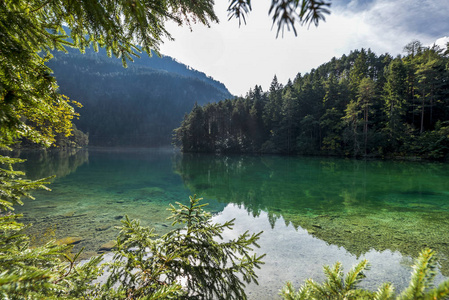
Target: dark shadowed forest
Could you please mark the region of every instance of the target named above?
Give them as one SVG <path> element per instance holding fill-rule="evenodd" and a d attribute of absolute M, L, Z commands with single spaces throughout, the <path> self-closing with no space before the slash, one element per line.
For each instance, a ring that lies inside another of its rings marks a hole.
<path fill-rule="evenodd" d="M 78 110 L 81 116 L 73 122 L 77 128 L 89 136 L 89 145 L 96 146 L 129 146 L 149 147 L 170 145 L 174 128 L 178 127 L 185 113 L 189 112 L 195 103 L 204 104 L 232 97 L 225 86 L 204 74 L 176 61 L 170 57 L 158 57 L 155 53 L 150 59 L 145 53 L 140 59 L 136 58 L 134 63 L 129 62 L 127 69 L 123 68 L 121 60 L 111 59 L 106 55 L 106 51 L 102 49 L 97 53 L 91 49 L 87 49 L 85 54 L 69 49 L 68 54 L 60 52 L 54 53 L 54 57 L 48 64 L 52 69 L 58 82 L 61 93 L 80 102 L 84 106 Z"/>

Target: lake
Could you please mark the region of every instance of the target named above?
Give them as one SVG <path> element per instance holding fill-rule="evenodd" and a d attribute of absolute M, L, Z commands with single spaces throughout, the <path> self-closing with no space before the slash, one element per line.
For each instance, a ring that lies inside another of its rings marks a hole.
<path fill-rule="evenodd" d="M 414 256 L 422 249 L 429 246 L 438 252 L 439 266 L 437 282 L 449 277 L 449 169 L 447 164 L 430 162 L 370 161 L 333 158 L 273 156 L 184 154 L 168 149 L 149 150 L 145 149 L 126 150 L 122 149 L 86 149 L 75 151 L 27 151 L 19 154 L 29 160 L 20 167 L 33 179 L 57 175 L 50 185 L 52 192 L 40 191 L 34 193 L 36 201 L 26 200 L 24 206 L 17 208 L 17 212 L 25 214 L 23 221 L 34 225 L 30 229 L 33 243 L 40 244 L 52 238 L 61 239 L 69 237 L 78 239 L 75 250 L 85 246 L 84 258 L 97 254 L 100 247 L 116 237 L 116 228 L 125 215 L 140 219 L 142 224 L 154 227 L 159 234 L 167 233 L 171 225 L 166 219 L 169 215 L 166 209 L 169 203 L 188 203 L 188 196 L 196 194 L 209 204 L 206 209 L 213 214 L 213 221 L 222 222 L 235 218 L 235 230 L 225 232 L 224 238 L 231 238 L 247 230 L 254 232 L 264 231 L 257 254 L 266 253 L 265 263 L 258 272 L 260 286 L 251 285 L 246 288 L 250 299 L 273 299 L 288 279 L 298 288 L 305 279 L 324 280 L 322 266 L 342 262 L 345 272 L 364 257 L 372 264 L 362 287 L 376 289 L 384 281 L 391 281 L 399 291 L 408 284 Z"/>

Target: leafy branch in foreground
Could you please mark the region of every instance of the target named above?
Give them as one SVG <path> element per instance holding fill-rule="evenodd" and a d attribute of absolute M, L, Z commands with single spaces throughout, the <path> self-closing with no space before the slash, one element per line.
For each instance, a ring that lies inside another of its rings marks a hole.
<path fill-rule="evenodd" d="M 103 287 L 102 293 L 110 292 L 116 297 L 155 299 L 159 297 L 174 297 L 188 299 L 247 299 L 244 289 L 245 283 L 258 282 L 254 269 L 259 267 L 262 262 L 263 255 L 251 254 L 253 247 L 259 247 L 257 242 L 262 232 L 255 234 L 244 233 L 236 239 L 223 241 L 222 233 L 226 229 L 232 229 L 234 220 L 219 224 L 211 222 L 211 215 L 203 210 L 204 204 L 199 204 L 200 199 L 194 196 L 190 198 L 190 206 L 177 203 L 178 207 L 173 206 L 169 209 L 172 213 L 173 225 L 180 224 L 186 227 L 176 228 L 159 238 L 153 233 L 153 229 L 141 226 L 138 221 L 124 220 L 117 242 L 114 259 L 109 265 L 110 275 L 107 282 Z"/>
<path fill-rule="evenodd" d="M 25 175 L 23 172 L 13 170 L 13 164 L 23 162 L 23 160 L 0 155 L 0 182 L 1 186 L 0 191 L 0 211 L 14 210 L 13 205 L 18 204 L 23 206 L 22 197 L 34 199 L 29 192 L 30 191 L 36 189 L 43 189 L 50 190 L 44 185 L 49 183 L 48 181 L 51 177 L 34 181 L 20 178 Z"/>
<path fill-rule="evenodd" d="M 446 280 L 435 288 L 433 288 L 433 283 L 436 273 L 437 264 L 434 250 L 426 249 L 420 253 L 413 266 L 412 276 L 408 287 L 399 295 L 395 294 L 393 285 L 390 283 L 384 283 L 378 290 L 374 292 L 359 288 L 358 285 L 365 276 L 363 272 L 369 268 L 367 260 L 362 261 L 354 267 L 344 277 L 341 263 L 336 263 L 333 268 L 325 265 L 324 270 L 327 279 L 323 284 L 319 284 L 309 279 L 296 291 L 290 282 L 286 283 L 280 293 L 284 299 L 289 300 L 318 299 L 359 299 L 390 300 L 394 299 L 401 300 L 428 299 L 449 299 L 449 280 Z"/>

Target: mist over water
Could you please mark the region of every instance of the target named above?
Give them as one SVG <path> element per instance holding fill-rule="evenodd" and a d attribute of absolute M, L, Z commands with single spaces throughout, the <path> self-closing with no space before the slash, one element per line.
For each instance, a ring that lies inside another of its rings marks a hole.
<path fill-rule="evenodd" d="M 400 291 L 409 281 L 413 259 L 422 248 L 431 247 L 439 253 L 440 271 L 439 280 L 449 275 L 449 173 L 447 165 L 439 163 L 381 161 L 363 161 L 327 158 L 267 156 L 225 156 L 190 154 L 182 154 L 169 149 L 92 149 L 73 152 L 27 152 L 19 155 L 30 159 L 22 167 L 31 179 L 57 174 L 50 186 L 53 192 L 38 191 L 34 193 L 36 201 L 28 201 L 15 211 L 25 214 L 23 221 L 34 225 L 29 229 L 34 243 L 42 243 L 49 239 L 76 239 L 75 250 L 85 247 L 84 257 L 96 255 L 102 246 L 115 239 L 120 221 L 125 216 L 140 219 L 142 224 L 154 227 L 160 235 L 171 229 L 167 207 L 175 202 L 188 203 L 188 195 L 197 194 L 210 204 L 205 208 L 214 214 L 213 220 L 219 222 L 235 218 L 235 230 L 224 233 L 226 239 L 248 230 L 256 232 L 264 230 L 257 253 L 266 253 L 265 264 L 258 272 L 260 285 L 247 287 L 250 298 L 275 297 L 285 281 L 290 280 L 298 287 L 305 279 L 324 280 L 322 265 L 342 261 L 346 273 L 359 259 L 368 258 L 372 269 L 366 273 L 365 287 L 376 289 L 383 281 L 391 281 Z"/>

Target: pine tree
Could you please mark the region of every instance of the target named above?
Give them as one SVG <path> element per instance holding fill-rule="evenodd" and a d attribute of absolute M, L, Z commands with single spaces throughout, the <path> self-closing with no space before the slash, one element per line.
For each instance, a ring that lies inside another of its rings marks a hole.
<path fill-rule="evenodd" d="M 357 97 L 358 90 L 360 84 L 363 79 L 364 78 L 368 77 L 368 71 L 367 56 L 366 51 L 362 48 L 356 58 L 353 66 L 350 71 L 349 77 L 350 83 L 350 90 L 352 93 L 353 100 Z"/>
<path fill-rule="evenodd" d="M 420 110 L 420 133 L 424 133 L 424 127 L 432 129 L 434 123 L 433 110 L 436 103 L 439 99 L 437 98 L 439 93 L 436 91 L 439 91 L 444 81 L 441 75 L 444 69 L 440 55 L 440 49 L 425 49 L 419 59 L 417 69 L 415 73 L 417 80 L 417 90 L 416 97 L 421 101 Z M 427 127 L 425 124 L 425 116 L 426 107 L 428 107 Z"/>
<path fill-rule="evenodd" d="M 264 99 L 264 95 L 261 87 L 256 85 L 254 90 L 254 94 L 252 98 L 252 102 L 251 106 L 249 110 L 249 117 L 250 115 L 248 129 L 249 136 L 252 141 L 252 151 L 256 152 L 259 151 L 263 140 L 266 135 L 263 120 Z"/>
<path fill-rule="evenodd" d="M 363 113 L 363 124 L 364 146 L 364 154 L 367 155 L 368 137 L 369 122 L 370 108 L 373 104 L 373 100 L 375 96 L 376 91 L 375 90 L 375 84 L 373 80 L 369 78 L 364 78 L 360 83 L 359 87 L 358 96 L 358 105 Z"/>
<path fill-rule="evenodd" d="M 189 205 L 177 203 L 178 207 L 171 205 L 170 210 L 172 214 L 173 225 L 180 224 L 185 226 L 176 228 L 159 238 L 152 229 L 140 226 L 139 221 L 130 221 L 127 217 L 122 223 L 113 262 L 107 265 L 111 273 L 107 282 L 100 290 L 105 295 L 129 299 L 155 299 L 173 297 L 180 299 L 246 299 L 246 294 L 244 290 L 244 283 L 257 282 L 255 271 L 262 263 L 263 255 L 250 254 L 258 246 L 257 241 L 262 233 L 252 234 L 246 232 L 232 240 L 222 241 L 222 234 L 224 230 L 233 228 L 233 220 L 221 224 L 211 223 L 211 215 L 203 210 L 204 204 L 200 204 L 201 198 L 192 196 Z"/>
<path fill-rule="evenodd" d="M 394 59 L 386 69 L 386 82 L 383 89 L 383 95 L 384 107 L 383 107 L 386 117 L 386 122 L 385 129 L 389 138 L 389 141 L 393 149 L 397 149 L 403 132 L 404 132 L 403 123 L 405 121 L 404 117 L 406 112 L 406 102 L 407 92 L 406 77 L 407 75 L 405 66 L 403 62 L 400 58 Z"/>
<path fill-rule="evenodd" d="M 360 150 L 359 131 L 359 127 L 362 122 L 360 119 L 361 112 L 358 107 L 357 102 L 351 101 L 347 106 L 345 110 L 345 115 L 342 119 L 346 127 L 344 137 L 346 142 L 352 146 L 352 151 L 354 157 L 359 155 Z"/>
<path fill-rule="evenodd" d="M 295 151 L 296 145 L 296 141 L 298 124 L 298 120 L 299 106 L 297 97 L 295 97 L 293 88 L 290 86 L 284 90 L 282 97 L 282 118 L 280 123 L 279 138 L 282 143 L 281 148 L 285 153 L 291 153 Z"/>
<path fill-rule="evenodd" d="M 323 114 L 320 119 L 320 127 L 322 131 L 322 144 L 321 146 L 322 150 L 337 151 L 340 147 L 342 131 L 341 133 L 341 119 L 342 118 L 346 100 L 343 86 L 337 82 L 337 79 L 332 72 L 329 78 L 324 82 L 325 95 L 323 99 Z"/>
<path fill-rule="evenodd" d="M 317 283 L 311 279 L 307 280 L 296 292 L 289 281 L 280 292 L 285 300 L 326 299 L 356 299 L 391 300 L 395 299 L 400 300 L 429 299 L 441 300 L 449 298 L 449 280 L 445 281 L 433 289 L 433 283 L 436 273 L 437 264 L 434 251 L 426 249 L 420 253 L 413 266 L 413 270 L 409 285 L 403 292 L 398 295 L 395 294 L 393 285 L 389 283 L 384 283 L 374 292 L 358 288 L 358 284 L 365 278 L 364 271 L 368 269 L 369 265 L 367 261 L 363 260 L 354 267 L 344 276 L 342 270 L 342 264 L 336 263 L 333 268 L 325 265 L 324 270 L 327 280 L 322 284 Z"/>
<path fill-rule="evenodd" d="M 416 68 L 416 57 L 420 55 L 423 49 L 422 43 L 416 40 L 411 42 L 404 47 L 404 51 L 408 54 L 403 60 L 407 70 L 407 102 L 411 104 L 410 111 L 407 113 L 411 114 L 411 123 L 414 124 L 415 122 L 415 92 L 417 83 L 416 74 L 415 76 Z"/>
<path fill-rule="evenodd" d="M 281 119 L 282 95 L 282 85 L 278 81 L 277 76 L 274 76 L 269 89 L 268 97 L 268 101 L 264 108 L 263 117 L 264 123 L 266 127 L 272 129 L 278 126 Z"/>

